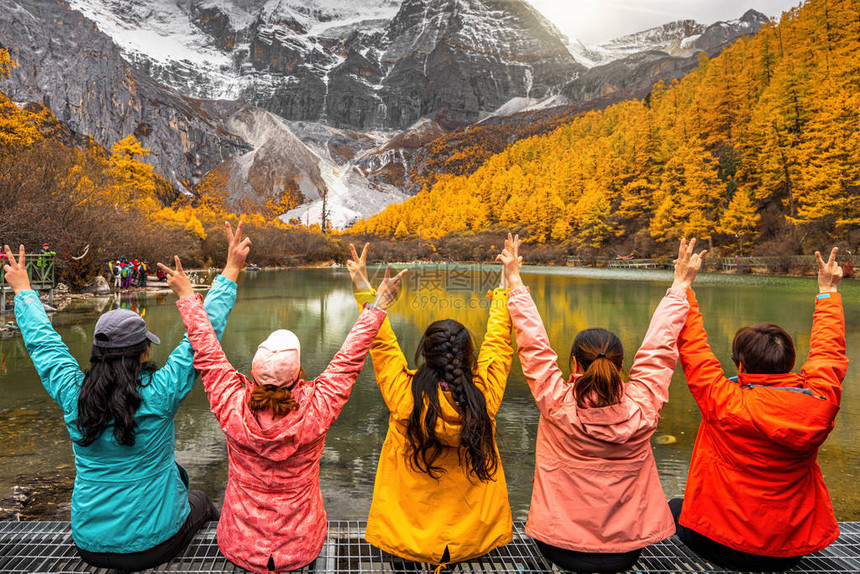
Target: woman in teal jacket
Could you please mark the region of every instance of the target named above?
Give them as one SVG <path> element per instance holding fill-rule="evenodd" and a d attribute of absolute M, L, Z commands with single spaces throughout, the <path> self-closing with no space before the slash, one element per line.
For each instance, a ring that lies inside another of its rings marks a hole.
<path fill-rule="evenodd" d="M 149 366 L 149 342 L 159 343 L 158 338 L 147 331 L 143 319 L 129 310 L 115 310 L 102 315 L 96 327 L 90 368 L 84 373 L 52 326 L 35 291 L 30 290 L 22 245 L 18 261 L 7 251 L 6 280 L 15 292 L 15 315 L 27 349 L 47 392 L 63 410 L 65 423 L 74 445 L 76 474 L 71 510 L 73 539 L 83 560 L 95 566 L 125 570 L 140 570 L 157 566 L 181 552 L 204 522 L 218 514 L 204 493 L 189 490 L 187 474 L 174 460 L 175 439 L 174 416 L 183 399 L 189 394 L 197 375 L 193 368 L 193 351 L 186 335 L 160 370 Z M 236 280 L 248 251 L 248 240 L 241 241 L 241 224 L 234 237 L 228 225 L 229 248 L 227 265 L 221 275 L 215 279 L 204 304 L 219 339 L 236 298 Z M 121 388 L 129 372 L 136 375 L 127 388 Z"/>

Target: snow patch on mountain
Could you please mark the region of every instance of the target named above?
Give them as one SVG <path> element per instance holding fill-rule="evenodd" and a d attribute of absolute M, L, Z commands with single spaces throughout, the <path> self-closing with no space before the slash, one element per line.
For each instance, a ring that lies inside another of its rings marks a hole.
<path fill-rule="evenodd" d="M 571 105 L 571 101 L 563 95 L 554 95 L 544 98 L 535 98 L 521 97 L 513 98 L 488 116 L 483 121 L 493 117 L 501 117 L 510 116 L 519 113 L 544 110 L 558 107 Z"/>
<path fill-rule="evenodd" d="M 191 20 L 188 12 L 178 3 L 155 0 L 68 0 L 70 7 L 79 11 L 86 17 L 96 23 L 99 30 L 112 38 L 122 50 L 125 57 L 134 64 L 149 60 L 166 64 L 173 63 L 213 77 L 212 85 L 224 85 L 220 93 L 207 94 L 214 98 L 228 96 L 235 79 L 231 57 L 216 47 L 211 37 L 196 27 Z"/>
<path fill-rule="evenodd" d="M 585 45 L 577 40 L 571 41 L 568 46 L 575 59 L 588 68 L 604 65 L 639 53 L 657 51 L 679 57 L 688 57 L 701 50 L 709 50 L 743 35 L 757 32 L 769 18 L 754 10 L 749 10 L 739 19 L 717 22 L 708 26 L 689 19 L 670 22 L 661 26 L 595 44 Z"/>
<path fill-rule="evenodd" d="M 643 51 L 661 51 L 673 55 L 681 49 L 681 45 L 684 40 L 701 34 L 706 27 L 693 20 L 679 20 L 637 33 L 627 35 L 607 41 L 586 46 L 577 40 L 570 43 L 569 47 L 571 52 L 578 61 L 589 68 L 609 63 Z"/>
<path fill-rule="evenodd" d="M 324 162 L 319 165 L 328 190 L 325 200 L 321 198 L 301 206 L 281 216 L 284 223 L 294 221 L 304 225 L 322 224 L 323 218 L 323 210 L 324 206 L 328 225 L 337 229 L 346 229 L 358 221 L 380 212 L 389 205 L 405 201 L 408 196 L 402 193 L 395 187 L 382 184 L 371 184 L 364 176 L 359 168 L 353 165 L 337 166 Z"/>

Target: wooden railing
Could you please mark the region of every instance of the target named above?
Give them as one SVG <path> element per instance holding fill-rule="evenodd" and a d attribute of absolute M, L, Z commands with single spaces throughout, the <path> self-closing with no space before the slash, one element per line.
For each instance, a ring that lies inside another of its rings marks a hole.
<path fill-rule="evenodd" d="M 51 254 L 36 254 L 26 254 L 26 267 L 30 280 L 31 288 L 38 291 L 46 289 L 49 293 L 49 304 L 53 304 L 53 296 L 55 284 L 55 255 Z M 7 293 L 11 293 L 11 289 L 6 281 L 5 274 L 5 266 L 6 260 L 0 266 L 0 324 L 4 323 L 5 320 Z"/>
<path fill-rule="evenodd" d="M 818 267 L 814 257 L 810 255 L 795 255 L 780 257 L 754 257 L 750 256 L 724 257 L 716 259 L 706 259 L 705 264 L 707 269 L 719 269 L 725 271 L 764 269 L 770 272 L 784 272 L 801 269 L 812 272 Z M 656 259 L 623 259 L 600 257 L 593 258 L 575 257 L 568 257 L 568 265 L 613 268 L 662 269 L 672 269 L 672 262 L 670 258 Z"/>
<path fill-rule="evenodd" d="M 54 263 L 55 255 L 47 254 L 36 254 L 26 254 L 26 267 L 30 279 L 31 287 L 35 290 L 50 290 L 54 288 L 55 284 L 55 267 Z M 0 267 L 0 290 L 5 292 L 11 290 L 5 279 L 5 260 Z"/>

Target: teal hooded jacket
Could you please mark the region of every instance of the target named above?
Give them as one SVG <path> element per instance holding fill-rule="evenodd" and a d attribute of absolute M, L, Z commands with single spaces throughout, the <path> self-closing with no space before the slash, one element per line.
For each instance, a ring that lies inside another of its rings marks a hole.
<path fill-rule="evenodd" d="M 139 389 L 143 401 L 135 416 L 137 428 L 134 446 L 119 446 L 111 432 L 105 432 L 89 446 L 83 447 L 74 442 L 83 437 L 76 425 L 79 391 L 85 375 L 57 333 L 53 328 L 35 291 L 27 290 L 15 296 L 15 315 L 27 349 L 46 390 L 63 411 L 65 424 L 73 443 L 76 473 L 71 509 L 73 540 L 78 547 L 91 552 L 132 553 L 149 549 L 165 541 L 177 533 L 189 514 L 187 478 L 174 460 L 175 438 L 174 416 L 181 403 L 191 390 L 197 374 L 193 367 L 193 350 L 186 335 L 161 368 L 150 374 L 144 374 Z M 218 275 L 208 293 L 204 304 L 219 340 L 223 333 L 236 297 L 236 283 Z"/>

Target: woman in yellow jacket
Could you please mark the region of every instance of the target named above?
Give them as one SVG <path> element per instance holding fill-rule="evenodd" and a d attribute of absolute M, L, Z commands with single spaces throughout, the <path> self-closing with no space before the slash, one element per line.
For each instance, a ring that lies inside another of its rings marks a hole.
<path fill-rule="evenodd" d="M 473 559 L 512 541 L 512 519 L 506 483 L 495 440 L 495 417 L 500 407 L 512 361 L 511 322 L 506 303 L 507 289 L 494 290 L 486 337 L 476 361 L 470 331 L 454 320 L 437 321 L 427 328 L 415 356 L 420 368 L 411 370 L 387 318 L 384 322 L 370 351 L 378 386 L 390 413 L 387 435 L 380 455 L 365 540 L 388 553 L 407 560 L 441 565 Z M 367 244 L 359 257 L 351 245 L 353 259 L 348 262 L 359 305 L 373 301 L 375 294 L 369 282 L 366 269 Z"/>

